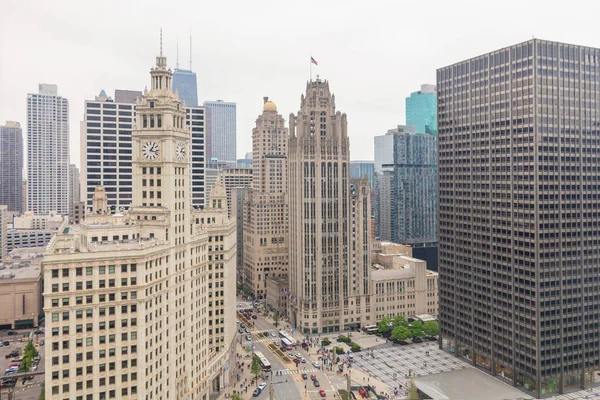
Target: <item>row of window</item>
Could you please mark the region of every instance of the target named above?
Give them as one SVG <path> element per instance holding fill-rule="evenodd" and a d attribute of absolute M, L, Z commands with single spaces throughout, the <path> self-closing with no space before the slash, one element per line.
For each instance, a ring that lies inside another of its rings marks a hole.
<path fill-rule="evenodd" d="M 116 279 L 108 279 L 108 287 L 105 280 L 98 280 L 98 288 L 105 288 L 107 287 L 112 288 L 116 287 Z M 94 289 L 94 281 L 86 281 L 85 289 L 88 290 Z M 62 283 L 62 291 L 65 292 L 70 291 L 70 287 L 69 283 Z M 133 286 L 137 285 L 137 278 L 132 276 L 129 280 L 129 285 Z M 83 281 L 75 282 L 76 286 L 75 290 L 83 290 Z M 59 292 L 59 284 L 52 284 L 52 293 L 55 293 Z M 128 278 L 121 278 L 121 287 L 128 286 Z M 128 293 L 122 293 L 126 296 Z M 114 294 L 111 295 L 114 296 Z"/>
<path fill-rule="evenodd" d="M 137 264 L 132 264 L 129 266 L 126 264 L 121 264 L 121 273 L 133 272 L 137 272 Z M 89 266 L 85 268 L 85 275 L 89 276 L 93 275 L 94 267 Z M 64 268 L 62 270 L 62 277 L 69 277 L 69 272 L 74 269 Z M 108 274 L 114 274 L 116 270 L 116 265 L 108 265 Z M 83 276 L 83 267 L 79 267 L 75 269 L 75 276 Z M 100 275 L 106 274 L 106 266 L 99 266 L 97 269 Z M 59 269 L 52 269 L 52 278 L 59 278 Z M 102 241 L 108 241 L 108 236 L 102 236 Z M 97 241 L 99 237 L 92 237 L 92 242 Z M 113 240 L 119 240 L 117 235 L 116 237 L 117 239 L 113 235 Z M 124 235 L 123 240 L 127 239 Z"/>

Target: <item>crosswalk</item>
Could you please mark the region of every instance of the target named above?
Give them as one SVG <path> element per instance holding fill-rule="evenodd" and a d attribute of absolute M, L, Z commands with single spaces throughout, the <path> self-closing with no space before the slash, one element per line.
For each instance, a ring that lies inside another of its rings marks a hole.
<path fill-rule="evenodd" d="M 274 341 L 279 340 L 279 338 L 267 337 L 266 338 L 262 338 L 254 339 L 250 342 L 253 343 L 257 343 L 270 342 Z"/>
<path fill-rule="evenodd" d="M 318 372 L 322 372 L 320 369 L 312 368 L 308 369 L 304 369 L 299 371 L 295 370 L 284 369 L 282 370 L 274 370 L 273 373 L 275 375 L 285 375 L 300 374 L 305 373 L 309 375 Z"/>

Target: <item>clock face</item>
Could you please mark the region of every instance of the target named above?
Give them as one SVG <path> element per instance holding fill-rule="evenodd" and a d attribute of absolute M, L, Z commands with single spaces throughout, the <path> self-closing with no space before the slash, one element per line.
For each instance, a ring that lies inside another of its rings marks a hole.
<path fill-rule="evenodd" d="M 153 141 L 149 141 L 145 143 L 144 144 L 142 148 L 142 152 L 145 158 L 149 160 L 155 160 L 159 153 L 159 147 L 157 143 Z"/>
<path fill-rule="evenodd" d="M 176 156 L 179 162 L 184 160 L 186 155 L 186 151 L 185 144 L 182 142 L 178 142 L 176 148 Z"/>

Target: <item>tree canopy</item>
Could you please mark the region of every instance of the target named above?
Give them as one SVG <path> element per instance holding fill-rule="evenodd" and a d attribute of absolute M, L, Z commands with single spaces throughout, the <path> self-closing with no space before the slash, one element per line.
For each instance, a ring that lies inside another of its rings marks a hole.
<path fill-rule="evenodd" d="M 400 315 L 396 315 L 392 321 L 394 327 L 402 326 L 407 327 L 408 325 L 408 321 L 404 316 Z"/>
<path fill-rule="evenodd" d="M 401 326 L 396 326 L 392 332 L 392 337 L 391 335 L 392 340 L 404 341 L 412 337 L 413 336 L 411 330 L 410 331 L 407 327 Z"/>
<path fill-rule="evenodd" d="M 382 334 L 388 331 L 389 328 L 390 330 L 390 322 L 391 322 L 390 318 L 386 316 L 387 317 L 383 317 L 382 319 L 377 325 L 379 333 L 383 333 Z"/>
<path fill-rule="evenodd" d="M 432 337 L 440 335 L 439 334 L 440 329 L 439 328 L 439 324 L 435 321 L 429 321 L 424 323 L 422 328 L 425 335 L 429 337 Z"/>

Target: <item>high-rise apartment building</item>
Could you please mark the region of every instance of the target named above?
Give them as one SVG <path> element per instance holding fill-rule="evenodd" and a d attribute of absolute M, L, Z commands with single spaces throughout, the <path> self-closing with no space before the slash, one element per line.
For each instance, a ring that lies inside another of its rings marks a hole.
<path fill-rule="evenodd" d="M 197 81 L 196 74 L 190 70 L 175 68 L 173 72 L 173 88 L 174 92 L 178 93 L 180 100 L 184 103 L 186 107 L 194 107 L 198 106 Z"/>
<path fill-rule="evenodd" d="M 369 292 L 370 270 L 370 210 L 369 187 L 366 180 L 350 181 L 350 157 L 346 115 L 335 110 L 335 97 L 330 92 L 328 82 L 318 79 L 307 83 L 306 94 L 301 96 L 301 106 L 297 115 L 290 114 L 289 129 L 289 257 L 290 299 L 289 304 L 291 323 L 304 333 L 318 333 L 335 332 L 364 324 L 370 319 L 371 307 Z"/>
<path fill-rule="evenodd" d="M 131 138 L 133 125 L 135 121 L 135 103 L 115 102 L 102 90 L 95 99 L 86 101 L 81 133 L 81 183 L 85 197 L 82 201 L 85 201 L 88 209 L 92 207 L 94 191 L 97 186 L 102 186 L 106 192 L 110 208 L 115 211 L 125 210 L 132 205 L 132 145 Z M 120 101 L 129 101 L 142 98 L 142 92 L 117 90 Z"/>
<path fill-rule="evenodd" d="M 70 164 L 69 167 L 69 216 L 73 215 L 73 204 L 80 201 L 81 196 L 80 195 L 81 188 L 80 183 L 80 174 L 79 170 L 75 164 Z"/>
<path fill-rule="evenodd" d="M 69 127 L 68 100 L 58 95 L 57 85 L 48 84 L 39 84 L 39 94 L 27 94 L 27 155 L 28 209 L 38 214 L 46 214 L 51 211 L 64 215 L 68 215 L 69 209 L 68 180 L 69 158 Z"/>
<path fill-rule="evenodd" d="M 595 226 L 600 210 L 597 182 L 600 160 L 596 157 L 600 111 L 600 49 L 534 39 L 438 69 L 437 76 L 439 119 L 439 246 L 440 325 L 444 345 L 493 375 L 501 376 L 539 398 L 597 384 L 600 370 L 600 342 L 598 300 L 600 288 L 596 283 L 600 261 L 599 249 L 600 233 Z"/>
<path fill-rule="evenodd" d="M 171 90 L 172 76 L 161 53 L 151 71 L 150 88 L 136 106 L 136 115 L 132 135 L 133 202 L 129 211 L 111 214 L 106 193 L 102 187 L 97 187 L 92 198 L 92 210 L 78 226 L 66 226 L 49 242 L 43 262 L 44 284 L 44 309 L 46 313 L 45 384 L 46 398 L 209 399 L 231 381 L 230 377 L 236 372 L 235 349 L 235 222 L 228 219 L 223 188 L 217 183 L 205 211 L 191 210 L 189 150 L 192 142 L 187 128 L 185 107 Z"/>
<path fill-rule="evenodd" d="M 18 122 L 11 121 L 7 121 L 5 125 L 0 125 L 0 204 L 6 205 L 8 211 L 20 213 L 23 211 L 23 158 L 24 156 L 22 128 Z"/>
<path fill-rule="evenodd" d="M 190 154 L 191 170 L 191 186 L 192 206 L 196 208 L 204 208 L 206 195 L 212 188 L 207 189 L 206 184 L 206 175 L 205 171 L 206 165 L 206 134 L 205 119 L 206 111 L 205 107 L 189 106 L 186 109 L 186 124 L 189 126 L 191 138 L 191 150 Z"/>
<path fill-rule="evenodd" d="M 437 113 L 437 97 L 435 85 L 423 84 L 425 85 L 421 85 L 421 90 L 413 93 L 408 97 L 406 99 L 406 125 L 416 127 L 416 132 L 437 135 L 438 126 Z"/>
<path fill-rule="evenodd" d="M 288 177 L 287 168 L 288 132 L 283 118 L 277 111 L 276 105 L 265 96 L 262 114 L 257 119 L 252 134 L 253 152 L 251 190 L 245 197 L 243 218 L 244 252 L 244 284 L 257 299 L 266 299 L 268 278 L 287 278 L 288 256 L 288 219 L 286 199 Z"/>
<path fill-rule="evenodd" d="M 8 252 L 8 225 L 11 221 L 8 212 L 8 207 L 5 205 L 0 205 L 0 262 L 4 262 L 7 258 Z"/>
<path fill-rule="evenodd" d="M 205 101 L 203 104 L 206 109 L 206 158 L 207 162 L 217 164 L 221 167 L 235 167 L 237 162 L 236 151 L 236 103 L 228 102 L 218 100 L 216 101 Z"/>
<path fill-rule="evenodd" d="M 372 189 L 374 186 L 374 176 L 375 172 L 374 165 L 374 161 L 360 161 L 350 161 L 350 175 L 352 179 L 360 179 L 367 178 L 370 186 Z"/>

